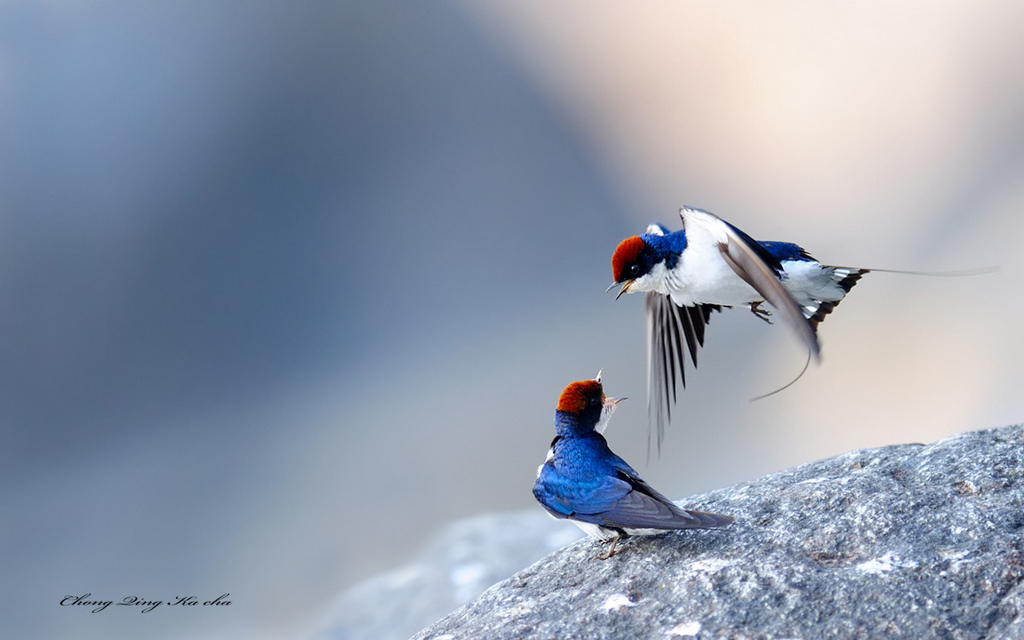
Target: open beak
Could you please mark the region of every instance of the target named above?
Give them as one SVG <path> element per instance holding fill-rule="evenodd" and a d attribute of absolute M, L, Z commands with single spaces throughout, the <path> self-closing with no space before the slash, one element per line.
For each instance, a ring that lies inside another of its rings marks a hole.
<path fill-rule="evenodd" d="M 628 293 L 630 288 L 634 282 L 634 280 L 628 280 L 621 283 L 621 288 L 616 297 L 617 301 L 623 294 Z M 612 287 L 610 287 L 606 292 L 611 290 Z"/>
<path fill-rule="evenodd" d="M 613 407 L 623 400 L 627 399 L 627 397 L 614 397 L 610 398 L 605 396 L 603 398 L 603 405 Z M 598 372 L 598 373 L 594 380 L 600 384 L 602 380 L 603 369 Z"/>
<path fill-rule="evenodd" d="M 606 397 L 603 403 L 606 406 L 610 406 L 614 407 L 620 402 L 629 398 L 625 397 L 614 397 L 610 398 Z"/>

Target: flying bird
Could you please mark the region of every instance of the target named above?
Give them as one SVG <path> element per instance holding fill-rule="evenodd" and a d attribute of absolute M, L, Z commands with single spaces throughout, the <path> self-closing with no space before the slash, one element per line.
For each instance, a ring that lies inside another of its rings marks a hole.
<path fill-rule="evenodd" d="M 561 393 L 555 414 L 556 434 L 544 463 L 539 467 L 532 493 L 548 513 L 556 518 L 570 520 L 590 536 L 611 543 L 603 559 L 611 558 L 619 540 L 632 535 L 652 535 L 671 530 L 727 527 L 735 519 L 729 516 L 681 509 L 646 483 L 634 469 L 610 450 L 602 433 L 619 402 L 626 398 L 605 397 L 600 372 L 595 379 L 570 383 Z"/>
<path fill-rule="evenodd" d="M 687 354 L 696 368 L 698 348 L 704 344 L 705 328 L 712 314 L 725 307 L 748 306 L 755 315 L 769 323 L 772 312 L 761 307 L 766 301 L 808 350 L 809 359 L 821 360 L 816 328 L 869 269 L 822 265 L 800 246 L 787 242 L 759 242 L 731 224 L 709 212 L 685 206 L 680 211 L 683 229 L 673 232 L 658 224 L 651 224 L 643 235 L 625 238 L 612 255 L 613 287 L 621 287 L 616 299 L 625 293 L 645 292 L 648 407 L 649 419 L 656 431 L 659 450 L 675 399 L 677 382 L 685 387 L 684 363 Z"/>

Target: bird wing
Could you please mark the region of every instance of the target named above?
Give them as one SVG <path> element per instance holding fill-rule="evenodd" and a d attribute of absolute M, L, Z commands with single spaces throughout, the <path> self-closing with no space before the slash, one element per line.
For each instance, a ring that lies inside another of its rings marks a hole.
<path fill-rule="evenodd" d="M 684 366 L 687 352 L 696 369 L 698 348 L 703 346 L 706 325 L 712 311 L 720 311 L 721 307 L 717 305 L 699 305 L 691 307 L 682 307 L 674 303 L 668 295 L 650 292 L 645 297 L 646 318 L 647 396 L 649 423 L 657 435 L 656 439 L 659 452 L 664 436 L 665 427 L 670 421 L 671 408 L 677 398 L 677 381 L 685 388 L 685 373 Z"/>
<path fill-rule="evenodd" d="M 734 521 L 732 517 L 685 510 L 678 507 L 669 499 L 655 490 L 640 478 L 619 470 L 614 480 L 617 490 L 622 492 L 621 497 L 609 508 L 592 516 L 586 520 L 610 528 L 633 529 L 682 529 L 705 528 L 726 526 Z M 575 517 L 582 519 L 578 513 Z"/>
<path fill-rule="evenodd" d="M 717 244 L 723 258 L 736 274 L 753 288 L 776 309 L 782 319 L 797 335 L 815 359 L 820 359 L 820 348 L 814 326 L 804 315 L 800 307 L 779 279 L 781 266 L 778 260 L 745 233 L 711 213 L 685 206 L 679 213 L 688 236 L 696 238 L 699 234 L 709 234 Z"/>
<path fill-rule="evenodd" d="M 665 529 L 702 528 L 724 526 L 732 522 L 732 517 L 683 510 L 644 482 L 637 472 L 623 460 L 608 449 L 606 442 L 599 434 L 593 434 L 589 455 L 596 456 L 601 462 L 593 474 L 563 474 L 550 460 L 543 465 L 533 489 L 534 495 L 550 514 L 559 518 L 569 518 L 606 527 L 628 529 Z"/>
<path fill-rule="evenodd" d="M 562 518 L 571 517 L 588 522 L 592 522 L 587 517 L 604 512 L 614 507 L 618 501 L 630 491 L 628 484 L 622 482 L 613 476 L 605 474 L 593 476 L 569 476 L 559 472 L 555 465 L 549 462 L 544 464 L 533 488 L 534 496 L 553 516 Z"/>

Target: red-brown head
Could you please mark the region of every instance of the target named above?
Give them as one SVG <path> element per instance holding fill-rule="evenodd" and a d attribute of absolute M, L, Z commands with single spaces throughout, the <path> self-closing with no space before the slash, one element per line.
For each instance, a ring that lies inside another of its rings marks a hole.
<path fill-rule="evenodd" d="M 564 389 L 559 398 L 556 415 L 556 430 L 560 433 L 570 431 L 577 432 L 593 430 L 603 431 L 617 404 L 626 398 L 609 398 L 605 396 L 601 382 L 601 371 L 595 379 L 573 382 Z"/>
<path fill-rule="evenodd" d="M 614 283 L 622 283 L 628 280 L 633 280 L 641 275 L 641 258 L 645 245 L 644 241 L 638 236 L 632 236 L 619 243 L 611 259 Z"/>
<path fill-rule="evenodd" d="M 561 412 L 570 413 L 579 415 L 583 413 L 589 408 L 600 407 L 605 399 L 601 383 L 597 380 L 586 380 L 570 383 L 562 392 L 558 400 L 557 410 Z"/>

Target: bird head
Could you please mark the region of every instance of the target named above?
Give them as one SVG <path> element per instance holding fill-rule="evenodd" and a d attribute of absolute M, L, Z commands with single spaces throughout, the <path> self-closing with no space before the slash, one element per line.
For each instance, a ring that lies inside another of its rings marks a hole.
<path fill-rule="evenodd" d="M 594 429 L 600 433 L 604 430 L 610 417 L 619 402 L 625 399 L 621 397 L 609 398 L 603 393 L 600 371 L 598 375 L 594 380 L 587 380 L 574 382 L 567 386 L 560 395 L 557 407 L 556 422 L 563 423 L 577 431 Z"/>
<path fill-rule="evenodd" d="M 651 271 L 661 271 L 654 268 L 660 264 L 665 264 L 669 254 L 664 235 L 647 233 L 642 236 L 631 236 L 620 243 L 613 254 L 611 262 L 614 281 L 608 290 L 618 286 L 622 287 L 616 297 L 635 291 L 652 291 L 658 287 L 658 276 Z"/>

